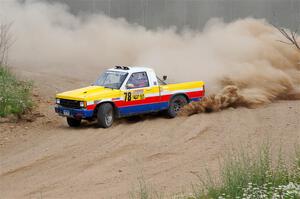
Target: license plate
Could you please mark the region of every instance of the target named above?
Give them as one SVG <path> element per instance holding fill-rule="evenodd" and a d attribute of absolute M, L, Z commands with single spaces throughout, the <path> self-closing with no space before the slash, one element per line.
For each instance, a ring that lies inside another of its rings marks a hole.
<path fill-rule="evenodd" d="M 68 110 L 63 110 L 63 115 L 68 116 L 70 116 L 70 111 Z"/>

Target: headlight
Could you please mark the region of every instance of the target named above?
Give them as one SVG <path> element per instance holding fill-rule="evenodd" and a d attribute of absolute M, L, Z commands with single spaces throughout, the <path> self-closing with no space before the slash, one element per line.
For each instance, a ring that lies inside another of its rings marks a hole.
<path fill-rule="evenodd" d="M 85 102 L 80 102 L 80 107 L 85 107 Z"/>
<path fill-rule="evenodd" d="M 56 104 L 60 104 L 60 99 L 57 98 L 56 100 Z"/>

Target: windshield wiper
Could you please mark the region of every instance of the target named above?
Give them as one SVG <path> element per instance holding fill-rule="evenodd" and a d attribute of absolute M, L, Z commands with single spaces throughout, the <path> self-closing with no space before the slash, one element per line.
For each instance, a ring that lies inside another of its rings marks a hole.
<path fill-rule="evenodd" d="M 104 86 L 102 87 L 114 90 L 115 88 Z"/>

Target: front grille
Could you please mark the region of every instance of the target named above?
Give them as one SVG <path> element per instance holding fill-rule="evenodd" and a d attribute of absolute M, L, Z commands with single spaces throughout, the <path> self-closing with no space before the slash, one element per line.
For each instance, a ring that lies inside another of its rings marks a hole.
<path fill-rule="evenodd" d="M 73 100 L 61 99 L 60 100 L 60 105 L 64 107 L 70 108 L 74 108 L 78 109 L 82 108 L 80 106 L 80 101 Z"/>

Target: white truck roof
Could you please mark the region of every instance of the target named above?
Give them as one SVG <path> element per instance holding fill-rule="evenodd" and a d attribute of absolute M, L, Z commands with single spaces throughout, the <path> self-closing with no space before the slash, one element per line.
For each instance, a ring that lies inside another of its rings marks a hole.
<path fill-rule="evenodd" d="M 108 70 L 115 71 L 119 71 L 132 73 L 139 72 L 153 72 L 153 69 L 146 67 L 135 67 L 119 66 L 114 67 L 116 68 L 112 68 Z"/>
<path fill-rule="evenodd" d="M 109 69 L 109 71 L 114 71 L 125 72 L 129 74 L 126 78 L 123 84 L 120 89 L 122 90 L 126 89 L 125 86 L 126 82 L 127 82 L 131 75 L 131 74 L 139 72 L 146 72 L 148 77 L 149 83 L 149 87 L 156 85 L 158 85 L 158 83 L 156 75 L 153 69 L 146 67 L 133 67 L 121 66 L 117 66 L 114 68 Z"/>

